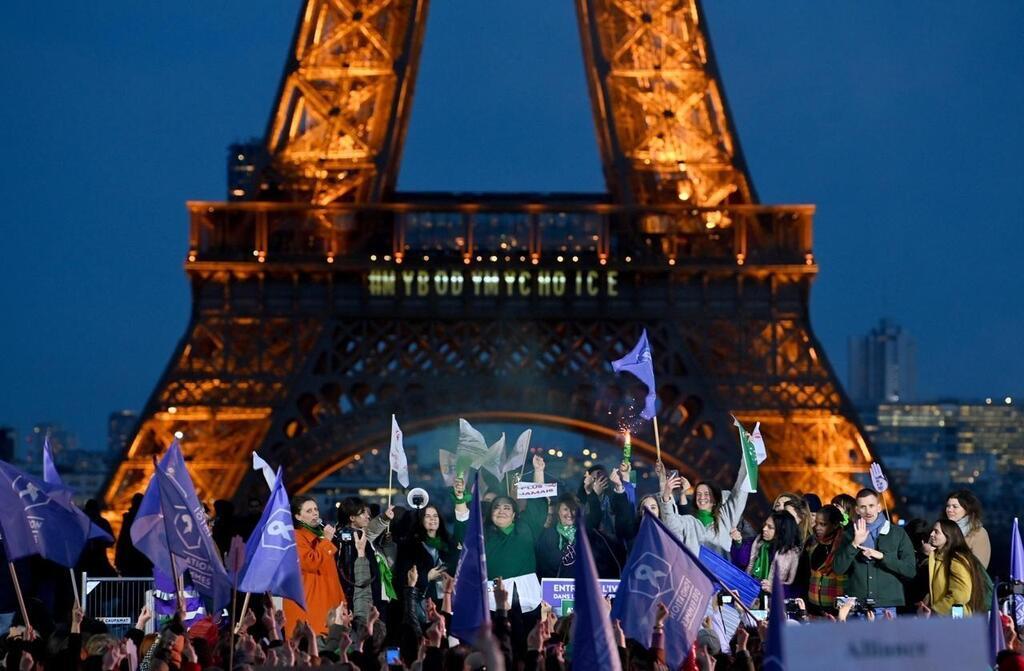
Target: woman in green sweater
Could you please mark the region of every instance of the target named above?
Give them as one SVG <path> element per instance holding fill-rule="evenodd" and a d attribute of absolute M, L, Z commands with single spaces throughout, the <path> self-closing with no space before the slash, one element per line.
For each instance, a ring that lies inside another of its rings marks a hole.
<path fill-rule="evenodd" d="M 524 510 L 520 514 L 517 500 L 507 496 L 498 496 L 491 502 L 489 513 L 484 512 L 484 540 L 488 578 L 493 581 L 501 577 L 512 601 L 509 612 L 514 644 L 525 646 L 525 637 L 539 618 L 541 598 L 540 582 L 537 575 L 536 542 L 543 530 L 547 517 L 548 502 L 546 498 L 528 499 Z M 463 480 L 457 479 L 452 490 L 455 501 L 455 515 L 454 535 L 460 545 L 465 534 L 469 516 L 469 496 L 465 491 Z M 544 483 L 545 461 L 540 455 L 533 455 L 534 483 Z M 490 607 L 492 611 L 501 608 L 502 604 L 495 604 L 492 591 Z"/>

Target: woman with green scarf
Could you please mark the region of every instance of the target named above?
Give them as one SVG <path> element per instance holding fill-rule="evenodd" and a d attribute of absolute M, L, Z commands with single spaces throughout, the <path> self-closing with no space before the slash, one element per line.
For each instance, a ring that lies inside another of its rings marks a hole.
<path fill-rule="evenodd" d="M 805 595 L 799 592 L 801 586 L 796 585 L 802 553 L 802 546 L 799 529 L 793 516 L 786 512 L 775 511 L 765 522 L 761 533 L 753 542 L 747 573 L 760 581 L 763 593 L 770 593 L 775 575 L 779 574 L 781 584 L 787 589 L 786 598 Z M 802 592 L 807 591 L 804 584 Z"/>
<path fill-rule="evenodd" d="M 574 494 L 562 494 L 556 502 L 554 523 L 542 531 L 536 545 L 537 571 L 540 578 L 573 578 L 575 574 L 575 565 L 577 558 L 577 548 L 576 537 L 577 533 L 576 518 L 580 511 L 580 505 Z M 621 542 L 608 536 L 597 529 L 588 527 L 587 532 L 598 576 L 603 579 L 614 579 L 620 577 L 621 567 L 625 559 L 625 547 Z"/>
<path fill-rule="evenodd" d="M 443 581 L 446 574 L 453 576 L 458 559 L 458 550 L 450 536 L 438 508 L 431 503 L 416 512 L 409 535 L 400 541 L 393 575 L 405 577 L 412 566 L 416 566 L 418 574 L 416 588 L 422 596 L 431 598 L 440 606 L 443 595 Z M 394 580 L 395 586 L 404 589 L 406 580 Z"/>

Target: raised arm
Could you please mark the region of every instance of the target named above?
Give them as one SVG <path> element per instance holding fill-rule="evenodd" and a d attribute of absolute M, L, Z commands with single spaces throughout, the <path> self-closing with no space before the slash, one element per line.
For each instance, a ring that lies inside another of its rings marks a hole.
<path fill-rule="evenodd" d="M 741 457 L 736 481 L 731 491 L 724 495 L 719 523 L 727 529 L 731 529 L 737 526 L 744 512 L 750 490 L 744 459 Z"/>

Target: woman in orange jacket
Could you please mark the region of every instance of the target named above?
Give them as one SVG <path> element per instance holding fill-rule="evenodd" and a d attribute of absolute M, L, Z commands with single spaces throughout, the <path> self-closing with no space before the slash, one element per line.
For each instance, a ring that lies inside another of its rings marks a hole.
<path fill-rule="evenodd" d="M 287 628 L 286 637 L 298 620 L 305 620 L 315 634 L 324 634 L 328 631 L 327 614 L 345 600 L 335 562 L 336 548 L 332 541 L 336 528 L 329 524 L 322 526 L 318 506 L 312 497 L 301 495 L 291 497 L 291 507 L 294 519 L 296 546 L 303 583 L 306 606 L 305 610 L 291 600 L 284 599 L 284 610 Z"/>

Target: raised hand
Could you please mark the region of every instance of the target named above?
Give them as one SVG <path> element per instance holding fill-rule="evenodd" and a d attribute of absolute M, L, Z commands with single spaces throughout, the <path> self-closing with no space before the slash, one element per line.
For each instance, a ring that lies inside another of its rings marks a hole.
<path fill-rule="evenodd" d="M 603 475 L 599 475 L 594 478 L 593 487 L 593 492 L 599 496 L 602 495 L 604 491 L 607 487 L 609 483 L 609 479 Z"/>
<path fill-rule="evenodd" d="M 453 483 L 453 492 L 456 498 L 460 499 L 464 497 L 465 491 L 465 481 L 462 477 L 457 477 Z"/>
<path fill-rule="evenodd" d="M 742 535 L 738 528 L 733 528 L 730 532 L 730 537 L 734 543 L 742 543 Z"/>
<path fill-rule="evenodd" d="M 427 578 L 429 582 L 433 582 L 439 580 L 445 573 L 445 567 L 441 566 L 431 568 L 428 572 Z"/>
<path fill-rule="evenodd" d="M 509 594 L 505 587 L 504 583 L 501 577 L 499 577 L 493 582 L 494 588 L 493 588 L 496 606 L 500 610 L 508 611 L 510 607 L 509 598 Z"/>
<path fill-rule="evenodd" d="M 418 570 L 416 566 L 412 565 L 408 571 L 406 576 L 407 578 L 407 587 L 416 587 L 418 580 Z"/>
<path fill-rule="evenodd" d="M 856 602 L 851 597 L 838 607 L 838 619 L 841 623 L 846 621 Z"/>
<path fill-rule="evenodd" d="M 393 520 L 395 515 L 395 508 L 393 505 L 389 505 L 387 509 L 382 513 L 385 518 L 389 520 Z"/>
<path fill-rule="evenodd" d="M 656 607 L 655 620 L 655 626 L 662 626 L 664 622 L 667 618 L 669 614 L 668 608 L 666 606 L 663 602 L 659 602 Z"/>
<path fill-rule="evenodd" d="M 353 541 L 357 553 L 357 557 L 362 558 L 366 557 L 366 549 L 368 541 L 367 533 L 358 531 L 354 535 Z"/>
<path fill-rule="evenodd" d="M 862 519 L 858 519 L 854 524 L 853 546 L 861 546 L 867 539 L 869 537 L 869 533 L 866 521 Z"/>
<path fill-rule="evenodd" d="M 336 527 L 330 524 L 326 524 L 323 528 L 323 535 L 324 539 L 329 541 L 333 540 L 336 531 Z"/>
<path fill-rule="evenodd" d="M 623 483 L 622 475 L 619 469 L 617 468 L 612 470 L 609 475 L 609 479 L 616 493 L 623 493 L 625 489 Z"/>
<path fill-rule="evenodd" d="M 736 651 L 746 651 L 750 635 L 747 628 L 742 626 L 737 628 L 735 635 L 736 643 Z"/>
<path fill-rule="evenodd" d="M 532 465 L 535 473 L 539 471 L 545 471 L 546 463 L 543 457 L 539 454 L 534 454 L 532 460 Z"/>

